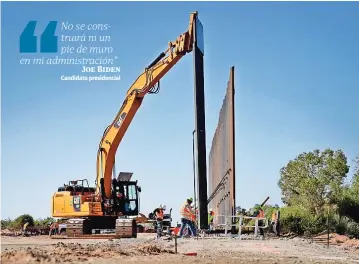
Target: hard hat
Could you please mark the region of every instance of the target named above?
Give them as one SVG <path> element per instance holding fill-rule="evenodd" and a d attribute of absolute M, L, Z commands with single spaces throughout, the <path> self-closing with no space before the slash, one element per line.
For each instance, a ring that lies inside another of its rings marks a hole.
<path fill-rule="evenodd" d="M 164 210 L 166 210 L 166 205 L 162 205 L 161 208 Z"/>
<path fill-rule="evenodd" d="M 191 198 L 187 198 L 188 201 L 193 202 L 193 198 L 189 197 Z"/>
<path fill-rule="evenodd" d="M 213 212 L 213 209 L 211 208 L 210 207 L 209 212 Z"/>

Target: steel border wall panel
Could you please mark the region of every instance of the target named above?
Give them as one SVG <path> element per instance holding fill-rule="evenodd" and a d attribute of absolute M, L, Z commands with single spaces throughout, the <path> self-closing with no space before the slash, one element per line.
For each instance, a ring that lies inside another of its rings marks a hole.
<path fill-rule="evenodd" d="M 219 114 L 218 124 L 213 137 L 211 148 L 209 155 L 209 162 L 208 181 L 210 182 L 208 192 L 209 190 L 209 197 L 214 196 L 208 205 L 215 210 L 216 215 L 223 215 L 225 216 L 215 218 L 215 224 L 221 224 L 225 223 L 227 217 L 229 217 L 235 213 L 235 165 L 234 161 L 235 157 L 235 151 L 234 146 L 235 142 L 234 119 L 234 67 L 231 67 L 226 92 Z M 221 182 L 222 180 L 222 188 L 215 193 L 214 192 Z"/>

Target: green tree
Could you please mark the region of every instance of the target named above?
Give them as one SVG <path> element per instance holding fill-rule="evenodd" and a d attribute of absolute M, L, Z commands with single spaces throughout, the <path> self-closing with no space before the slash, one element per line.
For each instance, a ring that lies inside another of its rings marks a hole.
<path fill-rule="evenodd" d="M 32 216 L 28 214 L 23 214 L 16 218 L 13 224 L 13 228 L 22 228 L 25 223 L 27 222 L 30 224 L 27 226 L 34 226 L 34 220 Z"/>
<path fill-rule="evenodd" d="M 5 219 L 1 220 L 1 228 L 3 229 L 11 227 L 13 221 L 9 218 L 7 219 Z"/>
<path fill-rule="evenodd" d="M 278 183 L 282 193 L 282 201 L 287 205 L 305 209 L 311 213 L 318 215 L 322 213 L 324 205 L 329 201 L 333 202 L 342 195 L 342 187 L 344 180 L 347 175 L 349 168 L 345 154 L 340 150 L 334 151 L 330 149 L 326 149 L 322 151 L 316 150 L 306 153 L 302 153 L 280 170 L 280 179 Z"/>
<path fill-rule="evenodd" d="M 47 217 L 43 219 L 39 218 L 41 219 L 36 219 L 34 223 L 36 227 L 37 226 L 45 226 L 49 224 L 51 221 L 51 223 L 55 222 L 54 218 L 50 217 Z"/>
<path fill-rule="evenodd" d="M 338 203 L 338 212 L 340 216 L 346 216 L 352 219 L 356 222 L 359 223 L 359 155 L 355 158 L 355 163 L 353 176 L 351 184 L 344 187 L 342 192 L 342 196 L 338 200 L 337 205 Z"/>
<path fill-rule="evenodd" d="M 353 175 L 352 183 L 351 187 L 353 194 L 355 194 L 358 198 L 359 200 L 359 155 L 358 155 L 355 160 L 354 174 Z"/>

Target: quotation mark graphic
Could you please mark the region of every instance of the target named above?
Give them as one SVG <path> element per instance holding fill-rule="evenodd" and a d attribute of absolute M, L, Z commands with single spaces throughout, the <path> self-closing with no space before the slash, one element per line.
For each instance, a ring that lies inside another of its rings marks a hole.
<path fill-rule="evenodd" d="M 58 50 L 58 38 L 55 34 L 56 29 L 57 25 L 57 21 L 50 21 L 41 35 L 40 44 L 40 53 L 56 53 Z M 37 53 L 38 40 L 37 39 L 38 37 L 34 35 L 37 21 L 29 21 L 27 25 L 20 36 L 20 53 Z"/>

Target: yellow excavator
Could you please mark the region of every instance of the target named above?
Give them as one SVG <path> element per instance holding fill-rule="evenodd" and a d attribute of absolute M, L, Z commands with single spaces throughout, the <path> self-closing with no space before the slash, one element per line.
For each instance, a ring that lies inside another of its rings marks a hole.
<path fill-rule="evenodd" d="M 189 28 L 174 41 L 168 42 L 168 48 L 157 57 L 152 63 L 147 66 L 142 74 L 136 79 L 127 92 L 123 103 L 113 122 L 106 128 L 100 142 L 97 157 L 97 175 L 95 187 L 89 187 L 87 179 L 73 180 L 61 187 L 52 196 L 52 217 L 64 219 L 61 231 L 65 237 L 93 237 L 115 232 L 115 238 L 137 237 L 137 230 L 135 216 L 139 215 L 139 201 L 138 197 L 141 190 L 136 181 L 131 181 L 132 173 L 121 172 L 117 178 L 114 171 L 116 151 L 137 111 L 141 105 L 145 95 L 159 93 L 159 82 L 172 67 L 184 56 L 192 51 L 194 44 L 194 29 L 198 13 L 194 12 L 190 16 Z"/>

